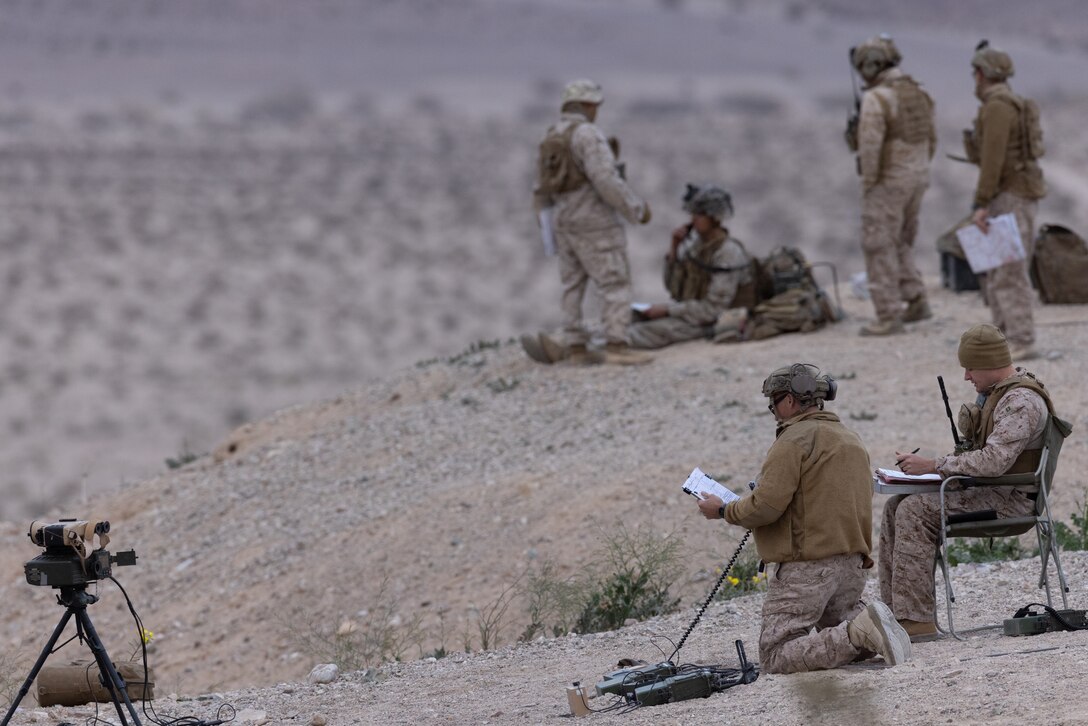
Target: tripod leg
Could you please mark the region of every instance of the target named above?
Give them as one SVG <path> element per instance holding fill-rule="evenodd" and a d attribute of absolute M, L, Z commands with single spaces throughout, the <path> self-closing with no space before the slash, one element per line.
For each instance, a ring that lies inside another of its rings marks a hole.
<path fill-rule="evenodd" d="M 128 726 L 121 705 L 122 699 L 130 714 L 135 726 L 142 726 L 136 710 L 130 700 L 124 680 L 120 676 L 109 657 L 85 609 L 77 611 L 77 621 L 84 630 L 88 646 L 94 655 L 104 679 L 107 690 L 110 692 L 112 700 L 120 718 L 121 724 Z"/>
<path fill-rule="evenodd" d="M 32 684 L 66 626 L 73 613 L 72 609 L 68 608 L 65 612 L 31 670 L 29 675 L 10 706 L 0 726 L 7 726 L 21 701 L 29 691 Z"/>

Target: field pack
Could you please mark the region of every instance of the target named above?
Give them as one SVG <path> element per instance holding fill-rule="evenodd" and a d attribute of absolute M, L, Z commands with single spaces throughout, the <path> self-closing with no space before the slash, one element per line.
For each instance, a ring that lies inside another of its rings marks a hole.
<path fill-rule="evenodd" d="M 714 342 L 733 342 L 750 339 L 759 340 L 790 332 L 810 332 L 838 319 L 840 315 L 836 307 L 816 282 L 812 274 L 812 266 L 798 248 L 785 246 L 776 249 L 764 258 L 755 260 L 757 300 L 755 306 L 744 316 L 740 316 L 734 311 L 725 311 L 715 326 L 713 337 Z"/>
<path fill-rule="evenodd" d="M 1053 224 L 1042 225 L 1036 240 L 1035 249 L 1030 268 L 1031 281 L 1037 289 L 1043 302 L 1051 304 L 1067 304 L 1088 303 L 1088 246 L 1083 238 L 1064 226 Z"/>

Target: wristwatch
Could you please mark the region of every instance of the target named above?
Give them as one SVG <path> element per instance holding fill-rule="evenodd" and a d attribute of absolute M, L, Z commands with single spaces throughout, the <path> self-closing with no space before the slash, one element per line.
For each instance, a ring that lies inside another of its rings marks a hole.
<path fill-rule="evenodd" d="M 725 519 L 725 506 L 724 504 L 718 508 L 718 512 L 719 518 L 724 519 Z"/>

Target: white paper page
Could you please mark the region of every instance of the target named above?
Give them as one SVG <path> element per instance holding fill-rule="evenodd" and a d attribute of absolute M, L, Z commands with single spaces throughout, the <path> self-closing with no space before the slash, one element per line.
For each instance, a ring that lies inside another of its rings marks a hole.
<path fill-rule="evenodd" d="M 542 242 L 546 256 L 555 256 L 557 252 L 553 225 L 554 207 L 546 207 L 539 212 L 539 222 Z"/>
<path fill-rule="evenodd" d="M 740 497 L 709 477 L 696 466 L 682 486 L 684 492 L 696 495 L 700 499 L 706 499 L 709 494 L 716 495 L 727 504 L 740 498 Z"/>
<path fill-rule="evenodd" d="M 971 224 L 956 231 L 956 235 L 963 248 L 969 265 L 975 274 L 984 272 L 1018 260 L 1024 260 L 1026 255 L 1015 218 L 1012 212 L 988 219 L 989 225 L 989 234 L 983 234 L 977 225 Z"/>
<path fill-rule="evenodd" d="M 930 481 L 939 482 L 943 480 L 943 477 L 936 473 L 917 475 L 910 475 L 898 470 L 878 468 L 876 470 L 877 475 L 886 480 L 921 481 Z"/>

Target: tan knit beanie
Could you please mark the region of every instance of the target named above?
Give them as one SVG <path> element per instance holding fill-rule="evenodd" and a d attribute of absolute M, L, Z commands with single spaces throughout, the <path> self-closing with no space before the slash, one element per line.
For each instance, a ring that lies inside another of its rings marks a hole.
<path fill-rule="evenodd" d="M 958 352 L 959 361 L 962 367 L 969 369 L 997 369 L 1010 365 L 1012 361 L 1008 343 L 1003 333 L 993 325 L 987 324 L 978 324 L 968 329 L 961 337 Z"/>

